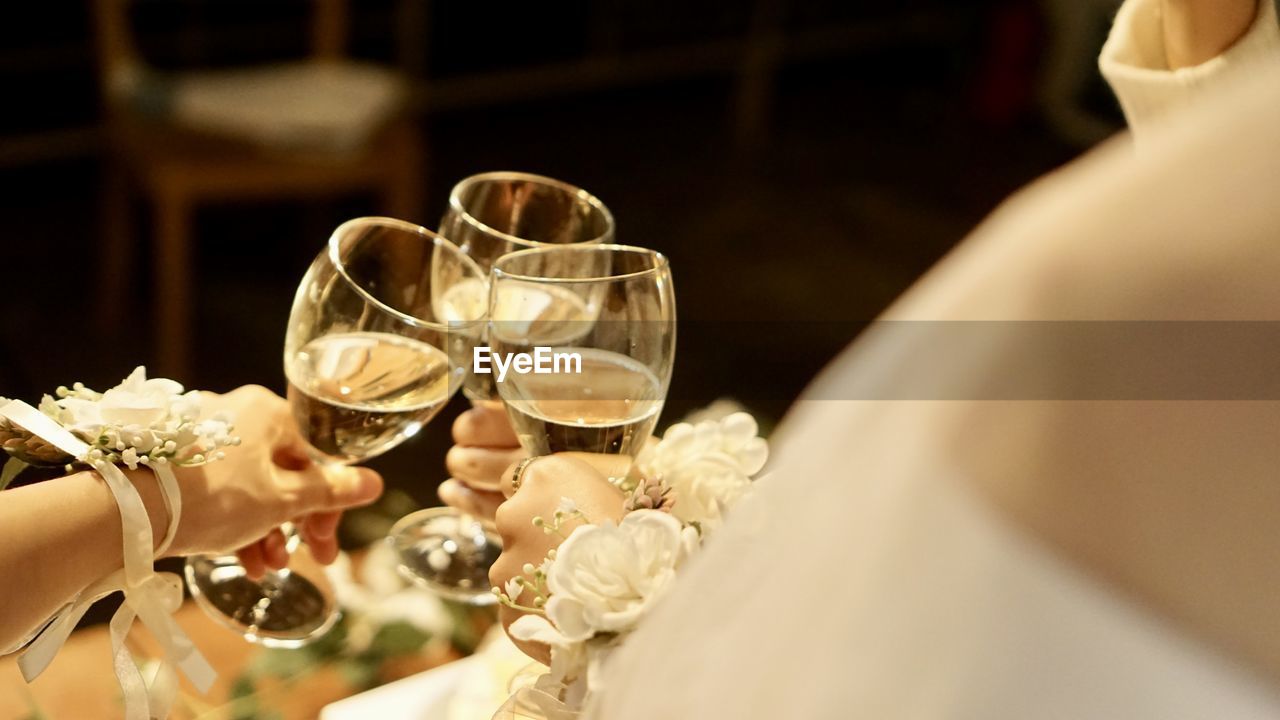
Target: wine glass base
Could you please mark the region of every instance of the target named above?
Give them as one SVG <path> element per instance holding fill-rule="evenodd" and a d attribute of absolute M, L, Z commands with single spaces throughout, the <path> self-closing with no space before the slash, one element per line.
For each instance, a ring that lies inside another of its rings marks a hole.
<path fill-rule="evenodd" d="M 195 556 L 188 558 L 185 568 L 186 581 L 194 599 L 211 617 L 244 636 L 248 641 L 268 647 L 288 649 L 302 647 L 332 628 L 340 616 L 334 604 L 319 587 L 299 574 L 288 570 L 270 571 L 260 580 L 251 580 L 234 555 L 219 556 Z"/>
<path fill-rule="evenodd" d="M 495 605 L 497 598 L 492 594 L 488 574 L 489 569 L 501 553 L 501 539 L 492 528 L 448 508 L 434 508 L 416 512 L 402 518 L 390 531 L 388 541 L 396 551 L 402 574 L 415 583 L 445 598 L 473 606 Z"/>

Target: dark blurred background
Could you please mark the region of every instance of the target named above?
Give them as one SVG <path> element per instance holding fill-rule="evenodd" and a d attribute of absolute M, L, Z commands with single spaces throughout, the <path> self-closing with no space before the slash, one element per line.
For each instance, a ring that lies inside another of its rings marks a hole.
<path fill-rule="evenodd" d="M 838 349 L 1013 191 L 1119 129 L 1122 122 L 1094 67 L 1115 0 L 974 1 L 754 0 L 476 3 L 417 0 L 134 0 L 13 4 L 0 31 L 0 224 L 4 288 L 0 327 L 0 395 L 30 399 L 75 379 L 105 390 L 142 362 L 193 387 L 223 390 L 252 381 L 282 392 L 281 345 L 295 284 L 334 226 L 359 214 L 396 214 L 435 228 L 452 183 L 474 172 L 505 169 L 543 173 L 587 188 L 614 210 L 620 242 L 657 248 L 671 257 L 681 319 L 679 350 L 665 424 L 721 396 L 733 397 L 772 423 Z M 394 486 L 429 504 L 441 478 L 449 424 L 466 403 L 461 397 L 419 437 L 376 462 Z M 352 72 L 342 90 L 255 73 L 308 66 L 315 58 Z M 309 126 L 310 111 L 345 121 Z"/>

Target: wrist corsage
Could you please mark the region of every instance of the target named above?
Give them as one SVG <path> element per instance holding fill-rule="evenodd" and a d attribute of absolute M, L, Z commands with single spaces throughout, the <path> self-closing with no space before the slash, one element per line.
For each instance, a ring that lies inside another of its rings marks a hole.
<path fill-rule="evenodd" d="M 753 480 L 768 459 L 768 445 L 758 434 L 757 422 L 747 413 L 735 413 L 720 420 L 671 426 L 660 441 L 640 453 L 629 476 L 621 484 L 626 514 L 619 523 L 594 524 L 566 497 L 552 518 L 533 518 L 534 524 L 550 534 L 561 533 L 563 524 L 574 519 L 582 521 L 539 566 L 525 565 L 522 575 L 493 590 L 503 605 L 527 612 L 509 628 L 514 639 L 546 644 L 551 648 L 551 668 L 533 687 L 514 695 L 494 720 L 537 715 L 551 719 L 575 717 L 595 693 L 601 692 L 601 664 L 642 622 L 649 610 L 665 593 L 687 560 L 720 524 L 732 506 L 749 493 Z"/>
<path fill-rule="evenodd" d="M 141 366 L 116 387 L 100 393 L 78 384 L 57 389 L 56 397 L 45 395 L 37 409 L 23 402 L 0 399 L 0 445 L 10 457 L 0 473 L 0 490 L 28 466 L 86 467 L 99 473 L 113 494 L 122 517 L 124 568 L 101 579 L 61 609 L 28 645 L 17 663 L 29 683 L 46 668 L 90 605 L 116 590 L 124 593 L 124 601 L 109 624 L 115 671 L 123 692 L 127 720 L 166 717 L 177 692 L 176 666 L 204 693 L 216 677 L 213 670 L 170 616 L 182 603 L 182 581 L 172 573 L 155 573 L 152 561 L 166 551 L 173 540 L 182 511 L 181 491 L 172 467 L 196 465 L 222 458 L 223 448 L 238 444 L 228 417 L 204 415 L 199 392 L 184 392 L 182 385 L 167 379 L 149 379 Z M 165 537 L 156 546 L 147 513 L 139 494 L 117 465 L 135 469 L 142 465 L 155 471 L 169 520 Z M 163 647 L 165 656 L 155 677 L 146 681 L 123 642 L 136 616 L 141 619 Z"/>

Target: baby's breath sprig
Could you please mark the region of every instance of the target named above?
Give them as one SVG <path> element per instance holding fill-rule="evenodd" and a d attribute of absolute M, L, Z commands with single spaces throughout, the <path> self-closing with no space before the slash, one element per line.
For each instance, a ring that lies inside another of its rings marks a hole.
<path fill-rule="evenodd" d="M 562 497 L 558 506 L 550 522 L 541 516 L 532 517 L 533 526 L 542 530 L 547 535 L 557 535 L 564 539 L 568 537 L 563 528 L 564 524 L 570 521 L 577 520 L 588 525 L 594 524 L 576 505 L 572 498 Z"/>
<path fill-rule="evenodd" d="M 543 563 L 539 567 L 527 562 L 522 568 L 522 575 L 509 579 L 503 588 L 495 587 L 491 590 L 501 605 L 520 611 L 530 613 L 545 614 L 545 606 L 550 594 L 547 584 L 546 570 L 556 559 L 556 549 L 549 550 Z M 533 596 L 529 604 L 522 604 L 519 600 L 527 592 Z"/>
<path fill-rule="evenodd" d="M 37 410 L 89 445 L 91 452 L 78 459 L 4 418 L 0 418 L 0 447 L 10 458 L 0 473 L 0 489 L 27 466 L 64 467 L 68 473 L 84 465 L 93 467 L 101 463 L 124 465 L 129 468 L 199 465 L 225 458 L 224 448 L 239 445 L 230 417 L 222 413 L 204 414 L 200 393 L 186 392 L 180 384 L 163 378 L 146 379 L 145 368 L 139 367 L 120 384 L 104 392 L 98 392 L 78 382 L 70 386 L 59 386 L 52 395 L 44 395 Z"/>

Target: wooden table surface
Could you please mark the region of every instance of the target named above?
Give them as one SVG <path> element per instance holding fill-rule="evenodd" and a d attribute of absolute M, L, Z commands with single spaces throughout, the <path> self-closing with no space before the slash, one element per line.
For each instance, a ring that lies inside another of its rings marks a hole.
<path fill-rule="evenodd" d="M 29 686 L 23 679 L 14 656 L 0 658 L 0 720 L 39 718 L 46 720 L 112 720 L 123 717 L 123 706 L 113 669 L 107 625 L 103 624 L 75 631 L 42 676 Z M 208 694 L 201 696 L 179 672 L 183 689 L 171 715 L 172 720 L 233 720 L 237 706 L 230 704 L 232 684 L 259 650 L 234 632 L 216 623 L 190 600 L 175 615 L 176 620 L 220 675 Z M 261 680 L 256 695 L 257 705 L 281 720 L 316 718 L 323 706 L 356 692 L 333 667 L 321 667 L 289 682 Z M 450 649 L 398 661 L 395 667 L 385 669 L 388 680 L 420 672 L 460 657 Z M 140 662 L 159 656 L 159 648 L 140 621 L 136 621 L 129 637 L 129 647 Z"/>
<path fill-rule="evenodd" d="M 35 707 L 49 720 L 102 718 L 106 720 L 124 716 L 118 686 L 113 670 L 108 632 L 106 625 L 97 625 L 74 633 L 45 672 L 33 684 L 27 685 L 18 669 L 15 656 L 0 659 L 0 718 L 7 720 L 33 716 Z M 232 717 L 226 707 L 232 682 L 249 660 L 255 648 L 233 632 L 217 624 L 192 603 L 188 603 L 174 616 L 220 674 L 208 696 L 201 696 L 182 678 L 183 695 L 173 713 L 173 719 Z M 349 694 L 342 682 L 327 682 L 322 678 L 307 678 L 290 693 L 277 692 L 281 697 L 263 698 L 288 718 L 314 718 L 324 705 Z M 158 649 L 140 622 L 136 622 L 128 643 L 136 658 L 157 657 Z M 197 706 L 187 698 L 199 701 Z"/>

